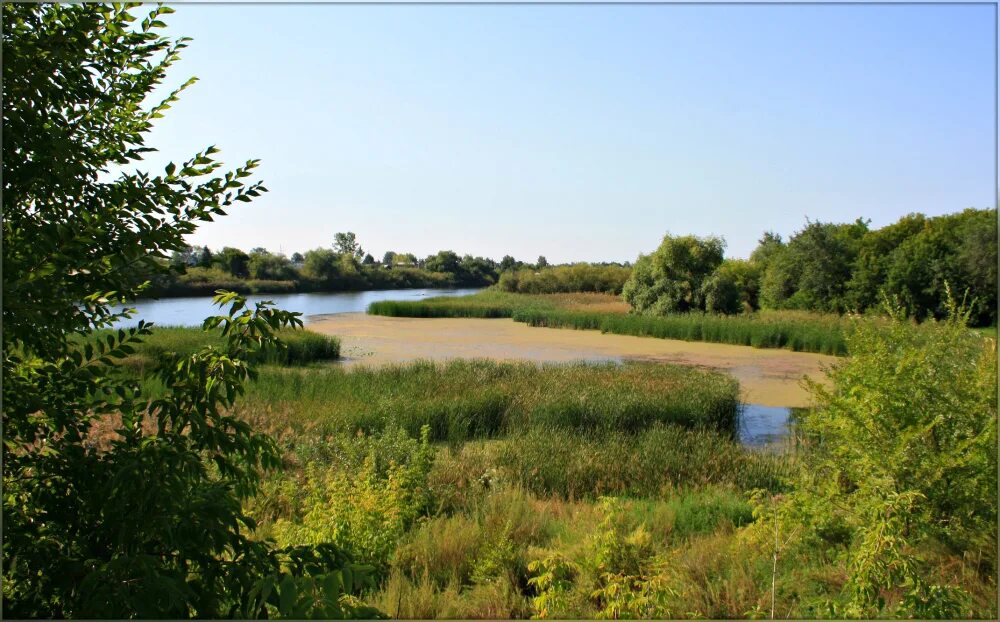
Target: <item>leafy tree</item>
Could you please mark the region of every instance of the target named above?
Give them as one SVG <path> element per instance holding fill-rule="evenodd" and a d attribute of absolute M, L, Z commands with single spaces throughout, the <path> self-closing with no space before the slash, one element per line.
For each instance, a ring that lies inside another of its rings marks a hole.
<path fill-rule="evenodd" d="M 330 283 L 334 281 L 341 273 L 340 255 L 334 251 L 327 249 L 320 248 L 305 252 L 303 267 L 301 272 L 304 277 L 314 280 Z"/>
<path fill-rule="evenodd" d="M 392 251 L 386 251 L 382 259 L 382 264 L 387 267 L 391 267 L 393 265 L 394 259 L 397 254 Z"/>
<path fill-rule="evenodd" d="M 304 256 L 298 252 L 294 252 L 290 258 L 292 263 L 300 265 L 304 262 Z"/>
<path fill-rule="evenodd" d="M 265 190 L 259 183 L 245 184 L 257 161 L 218 176 L 213 147 L 157 175 L 141 172 L 108 173 L 112 166 L 123 168 L 141 158 L 151 124 L 178 96 L 177 90 L 149 108 L 145 102 L 185 44 L 156 34 L 170 8 L 157 7 L 136 24 L 132 5 L 22 4 L 4 6 L 3 209 L 3 590 L 4 613 L 11 617 L 159 618 L 373 615 L 343 599 L 359 589 L 347 557 L 330 545 L 278 549 L 247 535 L 253 524 L 240 505 L 257 488 L 260 470 L 279 464 L 277 444 L 228 412 L 245 382 L 257 373 L 249 362 L 260 349 L 280 347 L 274 335 L 279 327 L 302 325 L 297 316 L 261 304 L 251 311 L 234 293 L 216 297 L 229 311 L 204 323 L 223 334 L 221 347 L 207 347 L 188 357 L 167 356 L 155 371 L 165 391 L 151 400 L 116 365 L 150 330 L 148 323 L 98 339 L 92 332 L 130 315 L 111 304 L 132 300 L 147 288 L 146 274 L 164 272 L 167 253 L 185 249 L 184 237 L 238 201 L 249 201 Z"/>
<path fill-rule="evenodd" d="M 297 274 L 289 259 L 282 255 L 274 254 L 264 251 L 263 253 L 257 252 L 253 252 L 250 257 L 248 267 L 249 276 L 254 279 L 281 280 L 292 280 L 296 278 Z"/>
<path fill-rule="evenodd" d="M 333 245 L 335 252 L 342 255 L 348 255 L 360 259 L 364 256 L 364 252 L 356 238 L 356 235 L 352 232 L 339 232 L 335 234 L 335 239 Z"/>
<path fill-rule="evenodd" d="M 269 254 L 268 250 L 263 247 L 255 247 L 251 249 L 249 254 L 252 256 L 257 255 L 265 255 Z"/>
<path fill-rule="evenodd" d="M 760 266 L 761 270 L 765 270 L 769 264 L 771 259 L 783 249 L 785 245 L 780 235 L 770 231 L 764 233 L 755 249 L 751 254 L 750 261 Z"/>
<path fill-rule="evenodd" d="M 362 262 L 363 265 L 374 265 L 376 262 L 374 258 L 371 254 L 366 254 Z"/>
<path fill-rule="evenodd" d="M 703 292 L 706 310 L 710 312 L 730 314 L 754 311 L 758 306 L 758 299 L 761 272 L 759 264 L 753 261 L 726 259 L 703 284 Z"/>
<path fill-rule="evenodd" d="M 921 232 L 927 225 L 927 219 L 921 214 L 909 214 L 891 225 L 869 232 L 862 237 L 851 278 L 847 285 L 847 295 L 850 305 L 858 311 L 881 304 L 881 296 L 892 261 L 892 255 L 902 243 Z"/>
<path fill-rule="evenodd" d="M 717 237 L 674 236 L 667 234 L 654 254 L 639 257 L 622 291 L 623 297 L 636 312 L 656 314 L 704 310 L 703 281 L 723 262 L 724 241 Z"/>
<path fill-rule="evenodd" d="M 452 251 L 448 250 L 443 250 L 434 255 L 428 257 L 424 262 L 424 268 L 433 272 L 438 272 L 456 274 L 460 269 L 460 259 L 458 255 Z"/>
<path fill-rule="evenodd" d="M 537 260 L 536 264 L 537 268 L 541 269 L 546 267 L 548 266 L 548 262 L 546 258 L 542 255 L 540 255 Z"/>
<path fill-rule="evenodd" d="M 500 271 L 504 272 L 520 267 L 521 263 L 516 260 L 515 258 L 510 255 L 505 255 L 501 260 L 499 267 Z"/>
<path fill-rule="evenodd" d="M 212 266 L 214 259 L 213 255 L 207 246 L 203 246 L 198 255 L 197 266 L 203 268 L 209 268 Z"/>
<path fill-rule="evenodd" d="M 247 278 L 249 275 L 249 266 L 250 256 L 241 250 L 233 247 L 225 247 L 214 256 L 214 265 L 238 278 Z"/>
<path fill-rule="evenodd" d="M 850 280 L 855 261 L 859 253 L 862 239 L 868 230 L 866 221 L 859 219 L 852 224 L 838 224 L 807 221 L 807 226 L 792 237 L 784 248 L 769 257 L 761 288 L 762 306 L 769 308 L 789 308 L 822 311 L 842 312 L 848 310 L 847 284 Z"/>

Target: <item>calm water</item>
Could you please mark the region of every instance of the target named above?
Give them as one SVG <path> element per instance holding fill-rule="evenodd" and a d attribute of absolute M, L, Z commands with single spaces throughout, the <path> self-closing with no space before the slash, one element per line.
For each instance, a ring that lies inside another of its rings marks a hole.
<path fill-rule="evenodd" d="M 739 434 L 741 442 L 747 445 L 763 447 L 780 440 L 788 435 L 791 415 L 791 409 L 786 407 L 773 407 L 754 404 L 745 404 L 743 408 Z"/>
<path fill-rule="evenodd" d="M 480 290 L 467 288 L 463 289 L 414 289 L 349 292 L 247 295 L 248 305 L 264 300 L 271 300 L 282 310 L 302 312 L 307 322 L 310 316 L 365 311 L 370 303 L 385 300 L 415 300 L 436 296 L 457 296 L 470 294 Z M 155 300 L 142 300 L 130 305 L 138 310 L 131 319 L 119 323 L 120 326 L 134 325 L 141 319 L 162 326 L 191 326 L 200 325 L 206 317 L 220 314 L 219 308 L 213 305 L 210 297 L 184 297 Z"/>

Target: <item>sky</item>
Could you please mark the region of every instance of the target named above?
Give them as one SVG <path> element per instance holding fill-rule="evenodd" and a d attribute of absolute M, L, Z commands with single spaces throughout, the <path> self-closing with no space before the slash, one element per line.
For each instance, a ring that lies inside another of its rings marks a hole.
<path fill-rule="evenodd" d="M 196 231 L 188 240 L 195 245 L 257 247 L 289 253 L 330 246 L 337 231 L 355 231 L 364 249 L 379 258 L 388 250 L 425 256 L 443 249 L 498 259 L 507 253 L 526 261 L 630 261 L 655 249 L 665 233 L 723 236 L 730 257 L 747 257 L 766 229 L 788 237 L 811 220 L 847 222 L 862 216 L 879 228 L 912 211 L 933 215 L 996 206 L 995 49 L 996 8 L 989 5 L 511 5 L 471 6 L 182 4 L 167 19 L 167 35 L 193 38 L 169 73 L 164 90 L 196 75 L 198 79 L 150 133 L 149 144 L 160 150 L 139 167 L 156 170 L 214 143 L 227 166 L 259 157 L 258 173 L 270 192 Z"/>

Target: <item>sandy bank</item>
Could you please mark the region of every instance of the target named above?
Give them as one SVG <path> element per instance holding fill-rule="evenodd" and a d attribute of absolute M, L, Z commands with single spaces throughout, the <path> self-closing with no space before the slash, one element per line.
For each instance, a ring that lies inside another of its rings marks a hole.
<path fill-rule="evenodd" d="M 799 381 L 805 376 L 819 380 L 823 378 L 823 368 L 838 359 L 830 356 L 771 349 L 758 349 L 741 346 L 638 337 L 568 329 L 535 328 L 507 319 L 424 319 L 371 316 L 359 313 L 315 317 L 308 323 L 311 330 L 339 337 L 342 341 L 342 355 L 347 365 L 364 364 L 374 365 L 419 359 L 482 358 L 501 360 L 529 360 L 541 362 L 650 360 L 701 366 L 729 372 L 740 381 L 746 401 L 769 406 L 807 406 L 811 398 Z"/>

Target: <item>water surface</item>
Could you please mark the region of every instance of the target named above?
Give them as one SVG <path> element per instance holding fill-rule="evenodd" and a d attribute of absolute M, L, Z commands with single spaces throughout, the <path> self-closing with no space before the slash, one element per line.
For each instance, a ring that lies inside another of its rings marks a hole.
<path fill-rule="evenodd" d="M 478 292 L 478 288 L 458 289 L 416 289 L 374 290 L 355 292 L 315 292 L 307 293 L 246 295 L 249 305 L 265 300 L 273 301 L 281 310 L 301 312 L 307 320 L 312 316 L 365 311 L 370 303 L 385 300 L 417 300 L 422 298 L 438 296 L 459 296 Z M 119 326 L 135 325 L 140 319 L 162 326 L 199 326 L 207 316 L 220 314 L 219 308 L 212 304 L 211 297 L 199 296 L 141 300 L 129 305 L 138 310 L 131 319 L 119 322 Z"/>
<path fill-rule="evenodd" d="M 776 443 L 788 435 L 791 422 L 791 408 L 780 406 L 770 406 L 750 403 L 743 406 L 740 419 L 739 439 L 743 444 L 758 447 L 762 447 Z"/>

